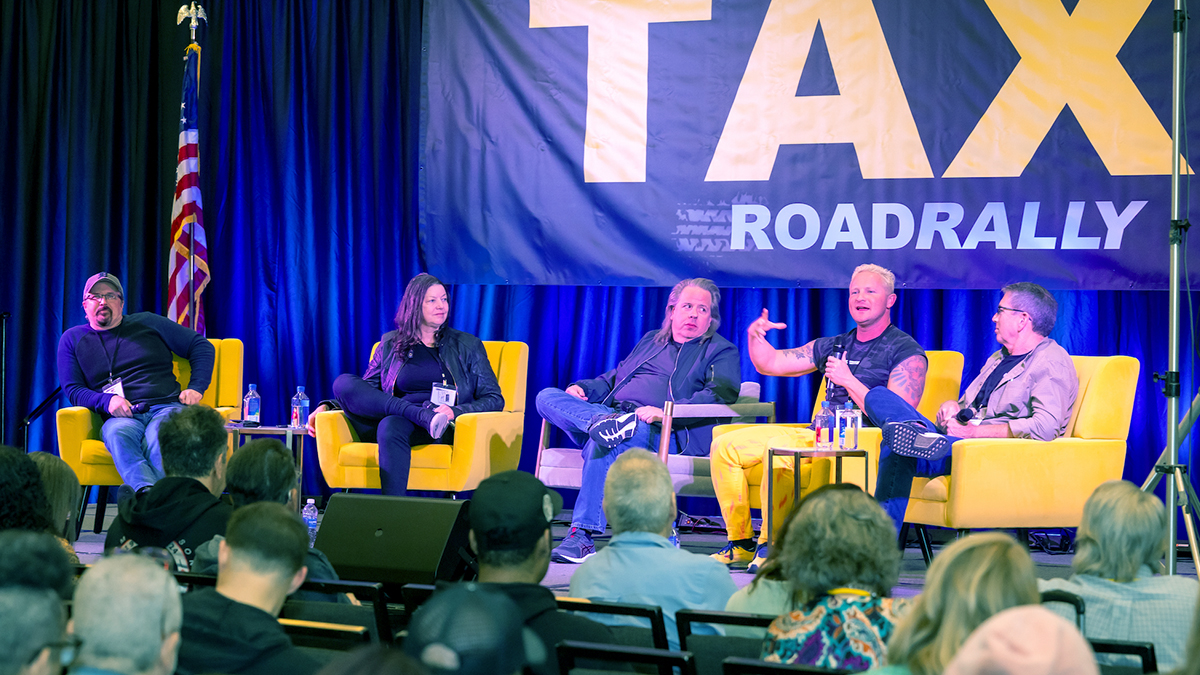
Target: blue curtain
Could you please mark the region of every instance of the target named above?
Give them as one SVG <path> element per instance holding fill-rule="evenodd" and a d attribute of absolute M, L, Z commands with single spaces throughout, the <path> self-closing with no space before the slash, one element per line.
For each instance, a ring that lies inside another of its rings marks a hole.
<path fill-rule="evenodd" d="M 388 329 L 405 282 L 439 252 L 421 249 L 417 231 L 418 126 L 422 16 L 421 1 L 208 0 L 209 25 L 202 26 L 201 181 L 213 279 L 206 296 L 209 336 L 242 338 L 246 344 L 245 383 L 256 382 L 266 401 L 265 422 L 281 423 L 294 386 L 304 384 L 315 399 L 326 395 L 337 373 L 363 370 L 371 344 Z M 0 312 L 10 311 L 3 441 L 20 443 L 17 422 L 57 386 L 54 355 L 61 331 L 84 320 L 80 302 L 82 281 L 97 270 L 111 271 L 126 283 L 128 311 L 163 309 L 185 30 L 174 23 L 179 1 L 128 0 L 124 2 L 14 0 L 0 4 L 0 227 L 9 252 L 0 291 Z M 524 340 L 531 346 L 523 469 L 533 469 L 538 426 L 532 402 L 537 390 L 594 375 L 616 364 L 642 333 L 661 324 L 667 288 L 475 286 L 451 287 L 452 324 L 485 339 Z M 1143 362 L 1124 475 L 1140 483 L 1165 443 L 1165 400 L 1149 374 L 1167 367 L 1166 293 L 1063 290 L 1054 338 L 1075 354 L 1130 354 Z M 991 322 L 998 291 L 902 291 L 892 318 L 927 348 L 961 350 L 969 379 L 995 347 Z M 846 290 L 728 289 L 721 304 L 722 334 L 744 347 L 744 327 L 765 308 L 789 326 L 775 337 L 777 345 L 792 346 L 849 328 Z M 765 398 L 777 401 L 783 422 L 808 418 L 815 378 L 761 378 L 744 359 L 743 378 L 763 381 Z M 1197 391 L 1191 315 L 1185 302 L 1183 407 Z M 30 449 L 55 449 L 52 411 L 30 427 Z M 305 491 L 323 488 L 310 446 Z"/>

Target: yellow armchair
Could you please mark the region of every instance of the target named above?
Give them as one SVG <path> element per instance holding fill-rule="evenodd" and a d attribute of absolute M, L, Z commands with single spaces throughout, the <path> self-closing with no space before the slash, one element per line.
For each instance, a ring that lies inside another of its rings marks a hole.
<path fill-rule="evenodd" d="M 1137 359 L 1126 356 L 1093 357 L 1072 356 L 1079 379 L 1078 394 L 1065 436 L 1048 442 L 1025 439 L 963 439 L 952 447 L 952 470 L 948 476 L 914 479 L 905 519 L 906 523 L 961 529 L 990 528 L 1075 527 L 1080 523 L 1084 502 L 1101 483 L 1122 478 L 1126 445 L 1140 365 Z M 922 548 L 928 559 L 929 551 L 923 542 Z"/>
<path fill-rule="evenodd" d="M 75 472 L 84 489 L 78 522 L 81 522 L 93 486 L 100 487 L 94 529 L 97 534 L 101 532 L 108 486 L 118 486 L 124 483 L 117 472 L 111 456 L 100 437 L 102 421 L 99 415 L 90 409 L 78 405 L 57 410 L 56 423 L 60 456 Z M 201 404 L 215 408 L 227 420 L 240 419 L 244 350 L 243 342 L 238 339 L 208 339 L 216 351 L 211 383 L 202 396 Z M 190 379 L 190 362 L 176 355 L 173 359 L 176 378 L 184 387 Z"/>
<path fill-rule="evenodd" d="M 456 418 L 453 444 L 432 444 L 413 447 L 408 487 L 412 490 L 459 492 L 475 489 L 483 479 L 495 473 L 518 469 L 523 432 L 528 356 L 528 346 L 522 342 L 484 341 L 484 346 L 504 397 L 503 411 L 464 414 Z M 326 482 L 331 488 L 380 488 L 378 444 L 361 442 L 346 419 L 344 411 L 319 412 L 314 422 L 319 463 Z"/>
<path fill-rule="evenodd" d="M 965 358 L 958 351 L 926 351 L 928 363 L 925 388 L 917 409 L 928 418 L 935 418 L 938 407 L 946 400 L 957 400 Z M 870 493 L 874 494 L 882 435 L 880 428 L 862 428 L 859 440 L 859 448 L 868 452 L 868 458 L 843 458 L 843 482 L 854 483 Z M 828 483 L 833 472 L 829 458 L 803 462 L 801 466 L 801 497 Z M 761 509 L 759 489 L 762 484 L 765 468 L 765 461 L 747 471 L 751 508 Z M 748 424 L 731 424 L 714 427 L 714 439 L 723 434 L 752 426 Z M 813 417 L 818 413 L 825 398 L 826 380 L 822 379 L 814 405 Z M 784 423 L 776 426 L 798 429 L 808 428 L 811 423 Z M 870 462 L 869 484 L 866 473 L 866 462 Z"/>

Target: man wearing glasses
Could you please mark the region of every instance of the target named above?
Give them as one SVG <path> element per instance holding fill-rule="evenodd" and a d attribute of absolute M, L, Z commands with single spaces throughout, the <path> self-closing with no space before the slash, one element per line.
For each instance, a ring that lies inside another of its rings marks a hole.
<path fill-rule="evenodd" d="M 210 342 L 196 332 L 150 312 L 124 315 L 123 289 L 116 276 L 102 272 L 90 277 L 84 286 L 83 306 L 88 323 L 66 330 L 59 342 L 57 357 L 59 377 L 70 403 L 95 410 L 104 420 L 100 434 L 124 483 L 135 491 L 142 491 L 164 476 L 158 438 L 158 425 L 177 409 L 198 403 L 210 383 L 216 353 Z M 191 363 L 190 382 L 182 390 L 173 372 L 173 353 L 185 358 Z"/>
<path fill-rule="evenodd" d="M 864 411 L 883 428 L 876 497 L 900 529 L 904 519 L 913 477 L 947 475 L 951 469 L 950 446 L 960 438 L 995 438 L 1014 437 L 1050 441 L 1064 434 L 1069 422 L 1079 386 L 1073 361 L 1063 348 L 1047 336 L 1056 324 L 1057 302 L 1046 289 L 1029 281 L 1006 285 L 992 322 L 1001 349 L 992 355 L 958 401 L 947 401 L 940 406 L 935 423 L 926 419 L 907 402 L 884 387 L 873 388 L 864 399 Z"/>

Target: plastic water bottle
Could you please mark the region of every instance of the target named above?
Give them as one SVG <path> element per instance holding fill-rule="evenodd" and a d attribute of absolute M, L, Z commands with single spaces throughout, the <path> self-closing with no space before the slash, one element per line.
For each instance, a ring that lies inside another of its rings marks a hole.
<path fill-rule="evenodd" d="M 300 428 L 306 426 L 309 414 L 310 401 L 305 392 L 304 386 L 297 386 L 297 391 L 291 402 L 291 428 Z"/>
<path fill-rule="evenodd" d="M 836 422 L 833 414 L 830 409 L 830 404 L 827 400 L 822 402 L 822 409 L 814 419 L 812 427 L 815 433 L 814 449 L 820 451 L 828 451 L 833 449 L 834 435 L 836 426 Z"/>
<path fill-rule="evenodd" d="M 259 427 L 261 424 L 261 397 L 257 390 L 256 384 L 249 384 L 249 389 L 244 398 L 243 407 L 243 419 L 242 423 L 244 427 Z"/>
<path fill-rule="evenodd" d="M 837 411 L 837 420 L 839 448 L 843 450 L 857 450 L 859 431 L 861 424 L 861 411 L 854 408 L 853 404 L 847 400 L 842 409 Z"/>
<path fill-rule="evenodd" d="M 318 511 L 313 498 L 309 498 L 302 510 L 302 517 L 308 529 L 310 548 L 314 546 L 318 528 Z"/>
<path fill-rule="evenodd" d="M 679 534 L 677 528 L 673 527 L 671 536 L 668 539 L 671 544 L 678 549 L 680 547 Z"/>

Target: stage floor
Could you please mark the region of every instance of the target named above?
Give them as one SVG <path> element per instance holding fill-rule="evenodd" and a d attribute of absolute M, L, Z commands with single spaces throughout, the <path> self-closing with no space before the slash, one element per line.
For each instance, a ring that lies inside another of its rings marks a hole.
<path fill-rule="evenodd" d="M 893 590 L 893 596 L 907 597 L 919 594 L 924 585 L 926 568 L 919 550 L 914 543 L 905 551 L 898 585 Z M 1071 554 L 1051 554 L 1036 549 L 1031 552 L 1039 578 L 1057 578 L 1070 576 Z M 726 543 L 723 532 L 709 531 L 690 532 L 686 529 L 680 533 L 681 546 L 685 549 L 702 555 L 714 553 Z M 95 505 L 90 505 L 84 522 L 85 528 L 76 544 L 76 550 L 82 562 L 89 563 L 102 556 L 104 535 L 91 532 Z M 542 583 L 558 595 L 568 595 L 570 578 L 579 565 L 552 563 Z M 1180 574 L 1196 577 L 1196 570 L 1192 559 L 1180 557 L 1178 566 Z M 754 576 L 743 571 L 732 571 L 732 577 L 739 587 L 749 584 Z M 567 534 L 569 519 L 564 522 L 556 521 L 553 528 L 555 543 Z M 116 512 L 115 504 L 106 509 L 105 532 Z M 933 539 L 946 539 L 953 535 L 948 531 L 934 531 Z M 603 548 L 609 537 L 597 538 L 597 548 Z M 934 550 L 935 556 L 940 548 L 935 542 Z"/>

